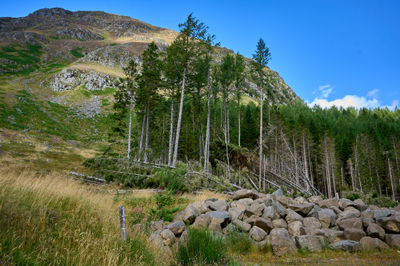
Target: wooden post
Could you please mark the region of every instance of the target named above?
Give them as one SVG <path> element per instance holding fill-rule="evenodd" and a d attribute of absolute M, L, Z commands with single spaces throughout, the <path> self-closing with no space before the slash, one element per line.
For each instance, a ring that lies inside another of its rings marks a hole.
<path fill-rule="evenodd" d="M 125 213 L 125 209 L 124 206 L 120 206 L 119 211 L 120 219 L 121 235 L 122 238 L 124 242 L 125 241 L 127 240 L 126 227 Z"/>

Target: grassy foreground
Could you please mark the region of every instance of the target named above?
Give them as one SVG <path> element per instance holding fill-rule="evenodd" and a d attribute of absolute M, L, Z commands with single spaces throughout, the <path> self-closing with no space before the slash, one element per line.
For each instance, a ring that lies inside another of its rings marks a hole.
<path fill-rule="evenodd" d="M 127 244 L 121 243 L 119 228 L 118 209 L 112 195 L 92 192 L 77 182 L 53 173 L 45 176 L 39 176 L 29 171 L 18 172 L 14 170 L 0 170 L 0 263 L 23 265 L 29 264 L 50 265 L 145 265 L 159 264 L 158 258 L 154 256 L 154 251 L 147 241 L 145 236 L 138 233 L 129 232 L 130 239 Z"/>

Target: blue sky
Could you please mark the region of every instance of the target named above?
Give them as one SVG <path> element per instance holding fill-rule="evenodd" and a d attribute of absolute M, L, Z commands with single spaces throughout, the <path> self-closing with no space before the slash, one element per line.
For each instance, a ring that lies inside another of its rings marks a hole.
<path fill-rule="evenodd" d="M 338 105 L 343 106 L 371 107 L 399 105 L 400 95 L 400 1 L 394 0 L 371 1 L 367 0 L 308 0 L 220 1 L 199 0 L 195 1 L 157 1 L 153 0 L 107 1 L 100 0 L 36 1 L 5 1 L 1 4 L 0 17 L 8 16 L 15 17 L 24 16 L 40 8 L 49 7 L 62 7 L 73 11 L 80 10 L 99 10 L 133 17 L 155 25 L 178 30 L 177 24 L 182 22 L 190 12 L 208 25 L 222 45 L 251 58 L 258 39 L 262 37 L 271 50 L 272 56 L 270 67 L 278 72 L 300 97 L 310 104 L 318 104 L 324 106 Z"/>

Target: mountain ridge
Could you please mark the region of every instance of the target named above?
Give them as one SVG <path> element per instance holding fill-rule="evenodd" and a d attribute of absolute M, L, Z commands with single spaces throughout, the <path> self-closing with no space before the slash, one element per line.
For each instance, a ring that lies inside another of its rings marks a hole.
<path fill-rule="evenodd" d="M 16 18 L 4 17 L 0 19 L 0 74 L 17 75 L 21 73 L 28 73 L 33 86 L 42 98 L 76 107 L 73 101 L 60 93 L 68 90 L 73 91 L 83 87 L 93 90 L 102 90 L 113 85 L 114 81 L 123 75 L 122 69 L 131 58 L 140 63 L 141 54 L 150 42 L 154 41 L 163 52 L 179 33 L 169 29 L 152 25 L 134 18 L 98 11 L 71 11 L 61 8 L 44 8 L 33 12 L 24 17 Z M 270 77 L 270 84 L 275 103 L 287 104 L 295 101 L 299 98 L 277 73 L 267 67 L 266 70 Z M 257 105 L 257 90 L 255 84 L 250 81 L 246 93 L 244 102 L 254 101 Z M 214 59 L 217 63 L 225 53 L 233 53 L 231 49 L 216 46 Z M 110 109 L 97 106 L 94 114 Z M 37 74 L 44 68 L 48 68 L 50 73 Z M 251 59 L 246 58 L 248 66 Z M 107 96 L 110 102 L 113 98 Z"/>

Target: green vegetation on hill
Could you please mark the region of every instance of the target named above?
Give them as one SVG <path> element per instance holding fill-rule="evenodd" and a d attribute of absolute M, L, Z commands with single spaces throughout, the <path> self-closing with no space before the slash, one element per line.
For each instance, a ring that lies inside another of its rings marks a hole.
<path fill-rule="evenodd" d="M 42 46 L 38 45 L 33 45 L 28 43 L 25 47 L 18 44 L 13 44 L 1 47 L 0 50 L 0 74 L 28 74 L 34 71 L 39 68 L 40 58 L 43 52 L 42 50 Z"/>
<path fill-rule="evenodd" d="M 75 47 L 74 49 L 70 50 L 70 52 L 73 56 L 77 58 L 81 58 L 85 56 L 82 53 L 83 48 L 81 47 Z"/>

